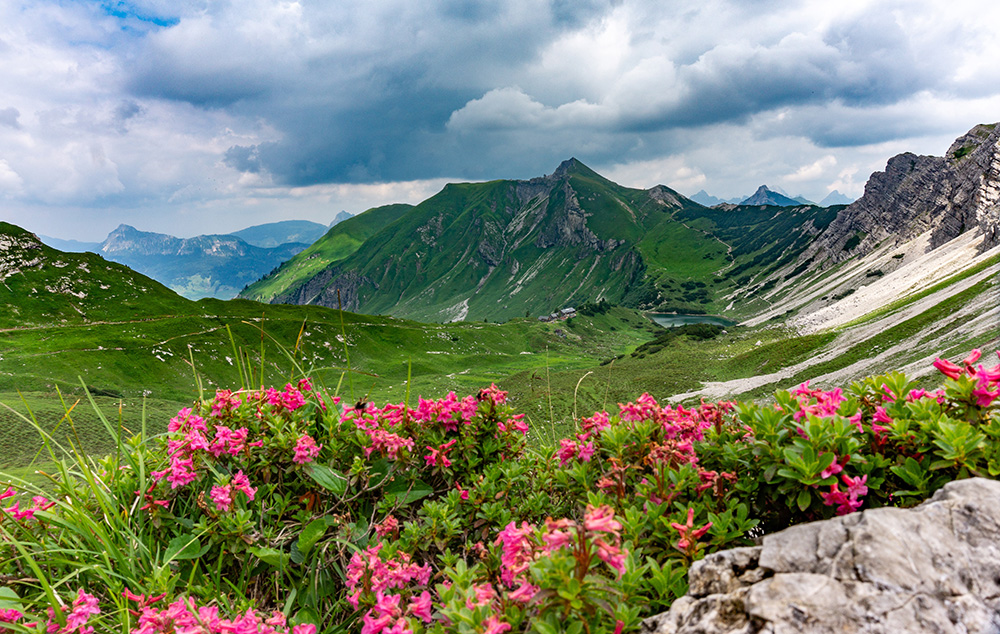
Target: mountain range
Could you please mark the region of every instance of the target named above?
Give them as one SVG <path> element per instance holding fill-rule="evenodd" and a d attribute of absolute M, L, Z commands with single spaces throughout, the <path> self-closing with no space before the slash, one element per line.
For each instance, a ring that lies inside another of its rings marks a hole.
<path fill-rule="evenodd" d="M 575 159 L 566 160 L 550 175 L 524 181 L 450 184 L 436 195 L 414 207 L 375 208 L 337 226 L 309 248 L 242 292 L 240 297 L 276 303 L 314 304 L 372 313 L 384 313 L 426 321 L 481 320 L 503 321 L 516 317 L 547 314 L 566 306 L 603 300 L 642 309 L 701 313 L 723 311 L 722 298 L 746 285 L 753 275 L 788 264 L 835 215 L 835 211 L 808 205 L 780 207 L 757 204 L 722 210 L 707 208 L 662 185 L 646 190 L 626 188 L 606 179 Z M 358 237 L 359 227 L 366 227 L 364 240 L 346 238 L 348 231 Z"/>
<path fill-rule="evenodd" d="M 432 367 L 450 380 L 482 365 L 520 398 L 535 398 L 538 367 L 529 357 L 562 344 L 590 346 L 592 363 L 546 369 L 546 389 L 575 395 L 583 372 L 600 372 L 593 354 L 617 357 L 605 389 L 579 391 L 593 401 L 631 394 L 639 383 L 660 398 L 685 399 L 764 394 L 809 379 L 836 384 L 896 368 L 918 378 L 936 357 L 961 358 L 970 348 L 1000 348 L 1000 129 L 981 124 L 962 136 L 941 157 L 900 154 L 871 176 L 860 199 L 845 207 L 724 205 L 708 209 L 662 186 L 642 190 L 620 187 L 571 158 L 549 175 L 530 180 L 450 185 L 424 203 L 375 208 L 343 222 L 247 290 L 271 299 L 310 299 L 315 306 L 265 305 L 244 301 L 186 300 L 158 283 L 96 254 L 66 254 L 42 245 L 30 232 L 0 224 L 0 295 L 5 306 L 0 322 L 0 381 L 37 371 L 42 384 L 69 358 L 119 359 L 109 379 L 126 383 L 149 372 L 177 384 L 185 364 L 166 362 L 169 355 L 183 356 L 186 344 L 209 355 L 215 378 L 232 369 L 227 316 L 239 342 L 260 341 L 264 315 L 281 315 L 280 336 L 311 348 L 312 362 L 328 368 L 332 340 L 342 343 L 356 361 L 363 353 L 371 364 L 395 355 L 393 388 L 412 370 L 416 378 Z M 628 308 L 718 313 L 741 323 L 713 342 L 634 345 L 649 322 Z M 489 362 L 435 348 L 425 353 L 407 343 L 419 336 L 423 346 L 454 336 L 469 338 L 464 355 L 485 355 Z M 579 308 L 579 317 L 552 325 L 533 319 L 569 303 Z M 466 323 L 447 327 L 398 320 L 401 315 L 424 315 L 427 322 L 459 318 L 467 305 Z M 378 317 L 326 310 L 331 304 L 394 315 Z M 497 359 L 488 356 L 509 337 L 521 338 Z M 137 346 L 153 357 L 138 359 L 128 352 Z M 493 343 L 482 349 L 471 344 L 487 338 Z M 502 326 L 484 325 L 483 320 L 510 321 Z M 374 385 L 376 366 L 364 368 Z M 434 354 L 435 365 L 414 357 Z M 335 374 L 347 355 L 333 360 Z M 354 324 L 346 334 L 340 320 Z M 319 320 L 324 329 L 305 329 Z"/>
<path fill-rule="evenodd" d="M 292 220 L 256 225 L 227 235 L 203 235 L 185 239 L 165 234 L 140 231 L 128 225 L 121 225 L 109 234 L 105 241 L 98 243 L 83 242 L 40 236 L 45 244 L 66 252 L 96 252 L 110 260 L 124 264 L 159 281 L 190 300 L 208 297 L 230 299 L 248 284 L 258 279 L 292 256 L 314 242 L 326 232 L 329 227 L 310 221 Z M 352 215 L 342 211 L 336 217 L 331 226 Z"/>
<path fill-rule="evenodd" d="M 748 196 L 740 196 L 728 199 L 723 199 L 710 195 L 703 189 L 690 197 L 691 200 L 708 207 L 726 204 L 775 204 L 781 206 L 792 206 L 802 204 L 816 204 L 802 196 L 791 197 L 786 193 L 777 188 L 773 189 L 763 184 L 754 195 Z M 836 205 L 850 204 L 854 200 L 834 189 L 818 203 L 821 208 Z M 750 202 L 755 198 L 763 202 Z M 768 198 L 769 195 L 777 196 L 777 198 Z"/>

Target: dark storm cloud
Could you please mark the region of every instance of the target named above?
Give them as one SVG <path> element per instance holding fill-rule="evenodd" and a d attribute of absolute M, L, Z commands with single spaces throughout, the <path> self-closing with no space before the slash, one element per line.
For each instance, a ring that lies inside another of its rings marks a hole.
<path fill-rule="evenodd" d="M 343 11 L 303 9 L 299 15 L 281 17 L 276 31 L 246 35 L 242 20 L 248 16 L 219 12 L 198 16 L 149 37 L 127 84 L 136 95 L 186 102 L 199 107 L 224 109 L 240 115 L 262 117 L 280 132 L 282 139 L 254 145 L 252 162 L 247 160 L 249 146 L 236 147 L 225 155 L 226 164 L 245 172 L 267 171 L 283 184 L 302 185 L 329 182 L 359 182 L 422 178 L 469 172 L 462 167 L 476 154 L 489 155 L 488 148 L 452 137 L 445 128 L 450 115 L 509 76 L 511 71 L 531 63 L 552 40 L 605 14 L 613 4 L 601 1 L 544 3 L 491 0 L 478 2 L 449 0 L 437 3 L 398 3 L 395 13 L 384 8 L 394 3 L 361 4 Z"/>

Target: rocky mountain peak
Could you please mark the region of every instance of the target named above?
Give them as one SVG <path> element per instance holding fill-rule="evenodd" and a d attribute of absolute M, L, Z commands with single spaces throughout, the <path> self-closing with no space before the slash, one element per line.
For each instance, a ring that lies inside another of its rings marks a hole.
<path fill-rule="evenodd" d="M 552 175 L 555 178 L 560 178 L 577 171 L 582 167 L 586 167 L 579 160 L 574 157 L 572 157 L 560 163 Z"/>
<path fill-rule="evenodd" d="M 867 254 L 888 238 L 900 244 L 930 231 L 929 251 L 970 230 L 980 231 L 984 236 L 981 248 L 985 249 L 1000 243 L 1000 127 L 996 124 L 976 126 L 953 143 L 944 157 L 922 156 L 906 153 L 895 156 L 888 161 L 885 171 L 873 173 L 866 185 L 864 195 L 839 213 L 813 250 L 825 249 L 833 261 L 842 261 L 855 256 Z"/>
<path fill-rule="evenodd" d="M 770 189 L 765 185 L 761 185 L 754 194 L 741 202 L 740 205 L 761 205 L 784 206 L 798 206 L 800 202 Z"/>

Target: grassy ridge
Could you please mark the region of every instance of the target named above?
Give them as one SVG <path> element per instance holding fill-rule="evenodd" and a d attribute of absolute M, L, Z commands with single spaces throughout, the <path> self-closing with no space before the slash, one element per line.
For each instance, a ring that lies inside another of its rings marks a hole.
<path fill-rule="evenodd" d="M 373 208 L 337 224 L 306 249 L 283 263 L 269 275 L 251 284 L 241 292 L 241 297 L 267 302 L 284 293 L 292 291 L 331 263 L 344 259 L 353 253 L 371 236 L 397 220 L 413 206 L 406 204 L 394 204 Z"/>

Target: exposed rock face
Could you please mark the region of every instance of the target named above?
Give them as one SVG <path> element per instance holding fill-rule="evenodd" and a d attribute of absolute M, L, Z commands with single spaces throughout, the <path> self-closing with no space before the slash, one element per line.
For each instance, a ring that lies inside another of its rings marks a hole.
<path fill-rule="evenodd" d="M 1000 124 L 977 126 L 955 141 L 944 157 L 922 156 L 906 153 L 890 159 L 884 172 L 875 172 L 866 184 L 864 195 L 841 212 L 809 254 L 823 248 L 835 262 L 868 253 L 887 238 L 901 244 L 927 231 L 932 231 L 931 250 L 969 230 L 979 230 L 985 235 L 984 250 L 1000 242 L 1000 207 Z"/>
<path fill-rule="evenodd" d="M 362 287 L 367 286 L 377 290 L 378 286 L 369 279 L 351 270 L 343 271 L 337 267 L 326 268 L 301 286 L 286 294 L 279 295 L 273 303 L 314 304 L 351 311 L 357 311 L 359 304 L 359 297 Z"/>
<path fill-rule="evenodd" d="M 718 552 L 694 564 L 689 573 L 690 593 L 674 602 L 669 612 L 647 619 L 643 631 L 649 634 L 847 633 L 858 632 L 886 634 L 905 632 L 968 633 L 1000 633 L 1000 482 L 980 478 L 951 482 L 924 503 L 912 509 L 881 508 L 824 521 L 795 526 L 764 538 L 763 546 Z"/>
<path fill-rule="evenodd" d="M 7 223 L 0 222 L 0 283 L 9 277 L 28 269 L 36 269 L 42 267 L 42 243 L 35 235 Z"/>

